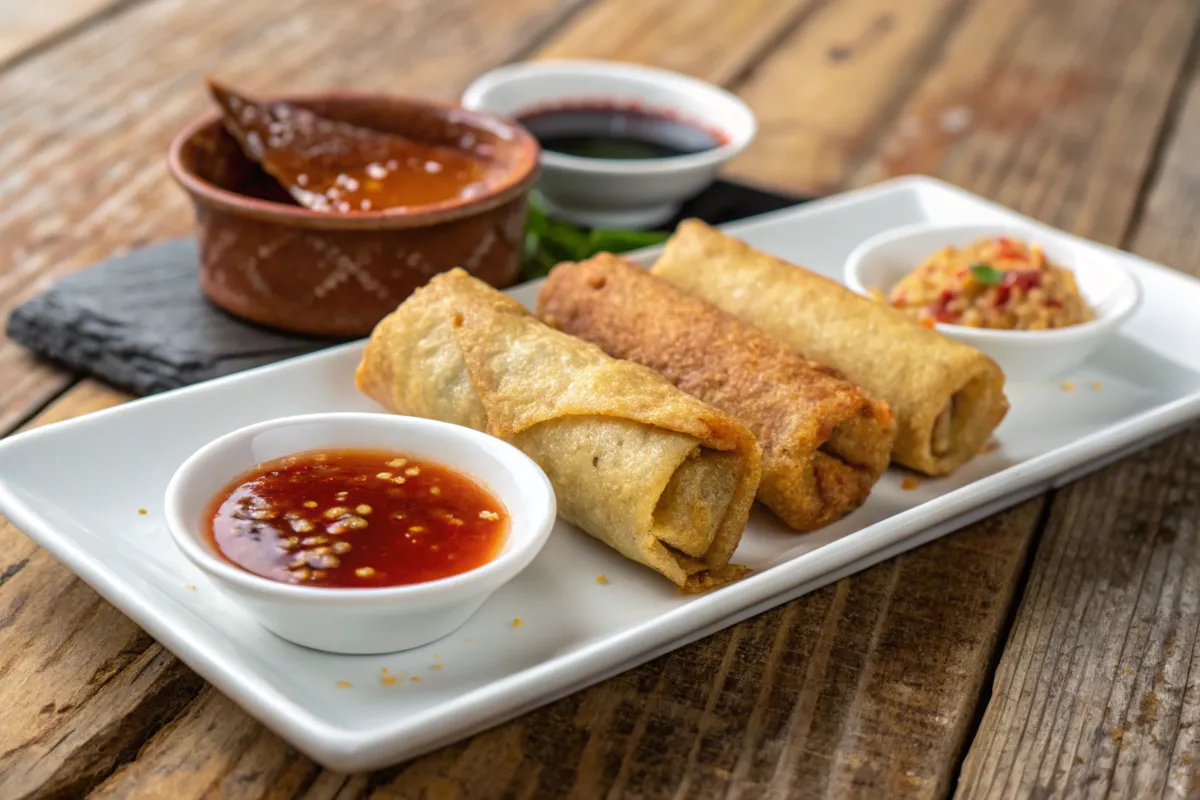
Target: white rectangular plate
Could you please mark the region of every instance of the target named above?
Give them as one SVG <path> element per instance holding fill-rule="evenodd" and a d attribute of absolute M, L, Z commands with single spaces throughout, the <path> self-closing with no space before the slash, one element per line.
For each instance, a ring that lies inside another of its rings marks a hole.
<path fill-rule="evenodd" d="M 1178 345 L 1200 340 L 1200 282 L 1143 260 L 1037 225 L 1047 240 L 1062 236 L 1082 247 L 1117 255 L 1142 284 L 1144 304 L 1119 336 L 1072 375 L 1077 390 L 1065 393 L 1058 384 L 1009 386 L 1012 410 L 997 433 L 1000 449 L 978 457 L 954 475 L 902 491 L 900 472 L 887 473 L 863 507 L 835 525 L 807 535 L 790 534 L 768 513 L 756 508 L 735 559 L 757 570 L 747 579 L 704 596 L 680 597 L 669 583 L 561 522 L 542 554 L 459 631 L 429 647 L 388 656 L 334 656 L 293 646 L 267 633 L 215 590 L 170 543 L 161 514 L 161 498 L 172 472 L 195 448 L 237 427 L 283 415 L 340 410 L 379 410 L 355 390 L 352 374 L 363 345 L 357 343 L 153 397 L 0 441 L 0 510 L 184 661 L 287 740 L 326 766 L 345 772 L 375 768 L 420 754 L 505 720 L 1018 502 L 1155 441 L 1200 414 L 1200 351 Z M 925 221 L 1036 223 L 956 188 L 927 178 L 910 177 L 731 225 L 726 230 L 765 250 L 839 279 L 844 259 L 861 240 L 892 227 Z M 537 284 L 526 284 L 511 293 L 529 305 Z M 389 687 L 380 680 L 383 667 L 401 678 Z"/>

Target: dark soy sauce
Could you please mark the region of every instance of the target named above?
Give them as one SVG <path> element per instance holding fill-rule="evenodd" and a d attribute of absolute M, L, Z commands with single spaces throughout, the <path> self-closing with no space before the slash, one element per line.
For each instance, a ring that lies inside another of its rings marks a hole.
<path fill-rule="evenodd" d="M 720 147 L 726 143 L 724 135 L 667 113 L 634 106 L 604 105 L 597 104 L 540 108 L 519 114 L 516 120 L 531 132 L 545 150 L 573 156 L 611 160 L 666 158 L 702 152 Z"/>

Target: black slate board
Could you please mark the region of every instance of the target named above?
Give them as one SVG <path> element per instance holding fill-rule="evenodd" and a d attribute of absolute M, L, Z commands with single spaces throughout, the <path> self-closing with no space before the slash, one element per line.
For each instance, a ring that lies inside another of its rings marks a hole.
<path fill-rule="evenodd" d="M 7 331 L 9 338 L 79 373 L 90 375 L 138 396 L 152 394 L 318 350 L 337 343 L 268 329 L 239 320 L 212 305 L 198 288 L 196 244 L 193 239 L 177 239 L 155 244 L 112 259 L 62 279 L 44 294 L 17 307 L 8 318 Z M 784 196 L 740 184 L 718 181 L 685 205 L 678 218 L 696 217 L 715 225 L 797 204 L 806 198 Z M 673 230 L 675 219 L 665 228 Z"/>

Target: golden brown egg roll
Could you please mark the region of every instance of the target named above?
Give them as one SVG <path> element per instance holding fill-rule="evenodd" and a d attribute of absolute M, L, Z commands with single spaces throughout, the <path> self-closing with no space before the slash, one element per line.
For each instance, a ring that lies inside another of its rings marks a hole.
<path fill-rule="evenodd" d="M 686 591 L 702 590 L 738 577 L 745 571 L 728 563 L 739 542 L 760 476 L 761 449 L 750 432 L 733 418 L 680 391 L 647 367 L 611 358 L 594 345 L 548 327 L 513 300 L 457 269 L 435 277 L 375 327 L 355 376 L 359 389 L 393 412 L 436 419 L 483 430 L 520 448 L 546 472 L 556 493 L 559 515 L 628 557 L 663 574 Z"/>
<path fill-rule="evenodd" d="M 887 402 L 896 418 L 897 430 L 892 456 L 896 462 L 929 475 L 947 475 L 977 454 L 1008 411 L 1002 369 L 985 354 L 922 326 L 895 309 L 855 293 L 832 280 L 759 251 L 694 219 L 681 222 L 651 273 L 719 307 L 790 346 L 805 357 L 834 368 L 871 395 Z"/>
<path fill-rule="evenodd" d="M 595 343 L 612 356 L 641 363 L 657 371 L 682 390 L 734 416 L 756 436 L 763 450 L 762 475 L 757 497 L 793 529 L 804 531 L 820 528 L 862 504 L 889 462 L 896 427 L 889 409 L 831 371 L 804 358 L 784 344 L 623 259 L 606 253 L 581 263 L 563 263 L 554 268 L 538 295 L 537 314 L 548 324 Z"/>

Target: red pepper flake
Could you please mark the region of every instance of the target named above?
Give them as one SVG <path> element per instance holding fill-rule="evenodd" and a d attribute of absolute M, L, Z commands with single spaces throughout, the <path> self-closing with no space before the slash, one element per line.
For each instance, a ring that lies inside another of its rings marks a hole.
<path fill-rule="evenodd" d="M 917 478 L 907 477 L 902 480 L 901 486 L 902 490 L 909 491 L 914 490 L 920 486 L 920 482 Z"/>

